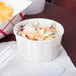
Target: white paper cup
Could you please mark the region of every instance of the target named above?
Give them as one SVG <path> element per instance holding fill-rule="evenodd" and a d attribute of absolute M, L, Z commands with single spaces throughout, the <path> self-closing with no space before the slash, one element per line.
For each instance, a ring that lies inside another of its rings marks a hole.
<path fill-rule="evenodd" d="M 58 54 L 59 53 L 59 49 L 61 42 L 62 36 L 64 32 L 64 30 L 62 26 L 62 25 L 55 21 L 48 19 L 39 18 L 35 18 L 33 19 L 29 19 L 19 22 L 21 23 L 16 24 L 16 26 L 14 28 L 14 33 L 16 37 L 18 48 L 18 52 L 21 57 L 25 60 L 27 60 L 33 62 L 49 62 L 53 60 Z M 40 26 L 41 25 L 43 24 L 44 25 L 50 26 L 51 23 L 54 22 L 56 23 L 57 28 L 59 31 L 59 36 L 51 40 L 42 41 L 38 41 L 26 40 L 23 38 L 17 35 L 18 31 L 19 33 L 19 28 L 20 26 L 25 24 L 29 22 L 31 22 L 32 21 L 38 21 Z"/>
<path fill-rule="evenodd" d="M 45 0 L 31 0 L 32 2 L 31 6 L 28 8 L 26 15 L 32 15 L 41 13 L 44 9 L 45 5 Z"/>

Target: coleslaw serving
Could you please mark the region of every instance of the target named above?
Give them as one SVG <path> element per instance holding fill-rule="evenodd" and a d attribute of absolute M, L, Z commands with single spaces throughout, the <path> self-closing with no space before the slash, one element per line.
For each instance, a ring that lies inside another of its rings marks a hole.
<path fill-rule="evenodd" d="M 50 26 L 47 26 L 39 25 L 38 21 L 34 21 L 33 23 L 28 22 L 27 24 L 23 25 L 20 26 L 19 29 L 18 35 L 26 39 L 35 41 L 39 41 L 50 40 L 56 38 L 58 35 L 59 37 L 59 32 L 57 28 L 56 29 L 56 24 L 54 23 L 50 24 Z"/>

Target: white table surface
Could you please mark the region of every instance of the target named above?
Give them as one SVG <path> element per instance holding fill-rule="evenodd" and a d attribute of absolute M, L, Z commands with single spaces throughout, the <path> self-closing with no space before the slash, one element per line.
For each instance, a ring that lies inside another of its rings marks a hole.
<path fill-rule="evenodd" d="M 58 75 L 58 72 L 62 72 L 62 74 L 58 76 L 76 76 L 76 69 L 71 60 L 67 54 L 64 48 L 61 46 L 60 48 L 60 52 L 58 56 L 52 61 L 48 63 L 44 63 L 40 64 L 30 63 L 26 61 L 22 60 L 23 59 L 16 54 L 15 54 L 11 60 L 10 58 L 10 62 L 9 60 L 5 65 L 0 65 L 1 69 L 0 67 L 0 76 L 11 76 L 9 75 L 13 76 L 17 76 L 18 73 L 20 74 L 18 76 L 22 76 L 26 75 L 25 72 L 26 70 L 28 72 L 29 71 L 30 73 L 31 74 L 31 71 L 33 74 L 34 71 L 29 70 L 30 68 L 31 67 L 31 68 L 35 68 L 32 70 L 35 70 L 37 68 L 40 70 L 40 69 L 43 70 L 44 67 L 45 70 L 43 71 L 46 71 L 48 72 L 44 75 L 47 76 L 47 74 L 52 75 L 50 74 L 54 75 L 52 73 L 55 72 L 56 74 L 56 71 Z M 12 48 L 11 49 L 16 52 L 17 52 L 17 46 L 15 41 L 11 41 L 11 42 L 0 43 L 0 52 L 2 52 L 4 48 L 6 48 L 8 46 L 12 46 Z M 37 72 L 38 74 L 37 69 L 35 72 Z M 29 75 L 27 76 L 33 76 L 31 75 Z M 30 67 L 28 67 L 26 66 L 30 66 Z M 42 71 L 40 71 L 40 72 L 44 72 Z M 24 69 L 26 68 L 27 68 L 28 69 Z M 22 67 L 26 67 L 24 68 Z M 47 70 L 46 69 L 47 66 Z M 51 73 L 49 72 L 53 72 Z M 40 76 L 39 74 L 38 76 Z"/>

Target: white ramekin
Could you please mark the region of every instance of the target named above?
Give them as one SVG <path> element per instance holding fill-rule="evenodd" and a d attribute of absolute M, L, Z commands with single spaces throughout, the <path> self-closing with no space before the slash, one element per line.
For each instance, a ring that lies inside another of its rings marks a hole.
<path fill-rule="evenodd" d="M 62 37 L 64 33 L 64 29 L 62 25 L 59 23 L 55 21 L 48 19 L 39 18 L 35 18 L 33 19 L 29 19 L 22 21 L 15 25 L 14 29 L 14 33 L 16 37 L 17 42 L 18 50 L 19 55 L 25 60 L 32 62 L 39 62 L 37 63 L 42 62 L 49 62 L 53 60 L 53 58 L 54 60 L 57 55 L 58 55 L 59 51 L 59 48 L 61 43 Z M 42 24 L 45 25 L 50 26 L 51 23 L 54 22 L 56 23 L 57 28 L 59 31 L 59 36 L 51 40 L 42 41 L 38 41 L 26 40 L 23 38 L 17 35 L 18 31 L 19 33 L 19 28 L 20 26 L 25 24 L 29 22 L 31 22 L 32 21 L 38 21 L 41 26 Z"/>

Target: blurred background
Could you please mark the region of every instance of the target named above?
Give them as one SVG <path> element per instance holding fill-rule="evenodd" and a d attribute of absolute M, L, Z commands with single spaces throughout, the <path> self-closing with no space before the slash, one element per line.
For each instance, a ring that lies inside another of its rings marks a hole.
<path fill-rule="evenodd" d="M 51 2 L 51 0 L 47 0 L 45 1 Z"/>
<path fill-rule="evenodd" d="M 51 3 L 53 3 L 58 6 L 62 7 L 66 9 L 76 13 L 76 0 L 45 0 Z"/>

